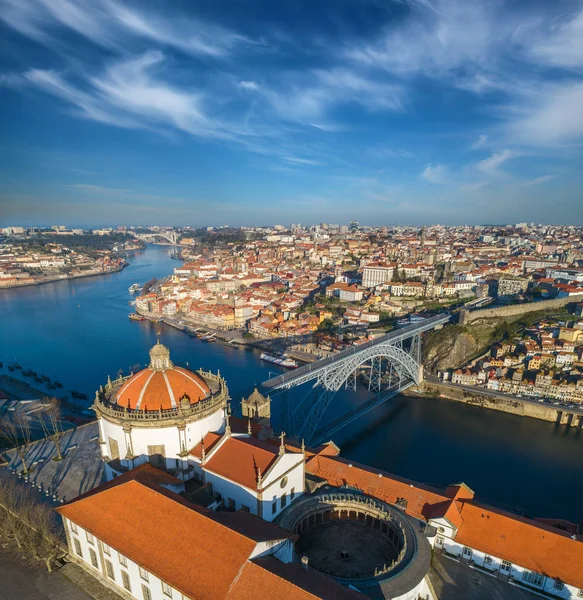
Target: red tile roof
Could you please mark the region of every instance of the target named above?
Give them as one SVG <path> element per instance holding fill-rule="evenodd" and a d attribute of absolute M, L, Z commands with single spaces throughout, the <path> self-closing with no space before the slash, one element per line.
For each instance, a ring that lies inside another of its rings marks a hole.
<path fill-rule="evenodd" d="M 84 496 L 58 508 L 58 512 L 187 596 L 203 600 L 224 598 L 259 542 L 294 538 L 289 532 L 244 512 L 220 514 L 188 503 L 178 495 L 146 482 L 148 478 L 155 478 L 150 471 L 136 477 L 131 473 L 112 481 Z"/>
<path fill-rule="evenodd" d="M 576 587 L 583 588 L 583 542 L 571 539 L 569 534 L 518 516 L 506 513 L 472 502 L 458 502 L 463 523 L 456 537 L 456 542 L 479 550 L 555 579 L 560 580 Z"/>
<path fill-rule="evenodd" d="M 306 465 L 306 472 L 316 475 L 325 479 L 332 485 L 337 486 L 347 484 L 357 487 L 366 493 L 392 504 L 396 503 L 399 498 L 407 500 L 407 513 L 417 517 L 427 518 L 434 504 L 445 501 L 450 499 L 439 490 L 386 473 L 358 463 L 353 463 L 343 458 L 318 455 L 310 459 Z M 352 468 L 349 464 L 353 464 Z"/>
<path fill-rule="evenodd" d="M 133 409 L 150 410 L 168 409 L 175 408 L 184 394 L 188 395 L 192 404 L 210 395 L 210 389 L 204 380 L 198 375 L 180 367 L 174 367 L 165 370 L 155 371 L 149 368 L 143 370 L 137 373 L 122 386 L 116 394 L 116 402 L 121 406 Z"/>
<path fill-rule="evenodd" d="M 283 598 L 287 600 L 311 600 L 321 598 L 339 600 L 362 600 L 364 596 L 337 583 L 330 578 L 312 571 L 307 571 L 296 563 L 283 563 L 270 556 L 259 558 L 246 564 L 240 576 L 232 587 L 227 597 L 228 600 L 253 600 Z"/>
<path fill-rule="evenodd" d="M 230 437 L 221 445 L 205 464 L 205 470 L 225 478 L 253 490 L 257 490 L 257 478 L 259 474 L 264 475 L 278 457 L 278 448 L 271 444 L 263 442 L 251 437 Z"/>

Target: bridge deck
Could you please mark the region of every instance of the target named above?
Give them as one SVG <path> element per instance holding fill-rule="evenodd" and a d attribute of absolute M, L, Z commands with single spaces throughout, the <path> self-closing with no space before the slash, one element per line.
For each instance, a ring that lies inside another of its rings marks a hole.
<path fill-rule="evenodd" d="M 275 377 L 263 382 L 262 386 L 268 389 L 278 389 L 291 386 L 296 381 L 303 378 L 309 374 L 316 374 L 327 366 L 352 356 L 368 348 L 389 342 L 394 343 L 405 340 L 419 333 L 433 329 L 450 321 L 451 316 L 448 314 L 443 314 L 427 319 L 422 322 L 413 324 L 393 331 L 376 339 L 357 346 L 349 348 L 319 361 L 305 365 L 287 373 Z"/>

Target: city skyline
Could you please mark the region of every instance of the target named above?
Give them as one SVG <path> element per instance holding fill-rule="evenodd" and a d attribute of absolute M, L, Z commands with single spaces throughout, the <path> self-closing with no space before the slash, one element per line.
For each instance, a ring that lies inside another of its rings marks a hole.
<path fill-rule="evenodd" d="M 257 2 L 161 7 L 153 3 L 121 3 L 103 0 L 88 4 L 71 0 L 1 1 L 2 61 L 0 72 L 3 141 L 1 145 L 0 214 L 3 225 L 72 223 L 87 227 L 124 222 L 136 224 L 246 225 L 361 221 L 367 225 L 479 224 L 484 222 L 574 224 L 583 222 L 580 167 L 583 136 L 583 10 L 578 2 L 509 2 L 404 0 L 360 5 L 351 2 L 265 5 Z"/>

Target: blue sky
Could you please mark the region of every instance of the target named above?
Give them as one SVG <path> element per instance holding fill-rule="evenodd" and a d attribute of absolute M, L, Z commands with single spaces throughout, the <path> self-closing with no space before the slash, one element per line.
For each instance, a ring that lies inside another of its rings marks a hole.
<path fill-rule="evenodd" d="M 0 0 L 0 224 L 139 224 L 240 225 L 322 221 L 341 223 L 354 219 L 367 224 L 399 224 L 512 222 L 583 223 L 583 3 L 575 0 L 307 0 L 125 1 L 97 0 Z"/>

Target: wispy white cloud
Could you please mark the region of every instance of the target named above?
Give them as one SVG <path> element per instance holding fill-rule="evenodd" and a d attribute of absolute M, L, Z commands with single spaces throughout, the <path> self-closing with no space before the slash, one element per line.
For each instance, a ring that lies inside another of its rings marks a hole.
<path fill-rule="evenodd" d="M 498 170 L 500 166 L 510 159 L 516 156 L 516 153 L 510 150 L 506 149 L 501 152 L 492 154 L 491 156 L 477 163 L 477 168 L 481 171 L 487 174 L 491 175 L 495 174 Z"/>
<path fill-rule="evenodd" d="M 527 33 L 529 39 L 524 40 L 530 55 L 533 60 L 555 66 L 568 67 L 583 67 L 583 5 L 577 10 L 562 13 L 556 19 L 550 19 L 543 24 L 544 29 L 532 35 L 532 31 Z"/>
<path fill-rule="evenodd" d="M 541 146 L 555 146 L 569 144 L 580 144 L 583 140 L 583 81 L 570 81 L 553 84 L 543 84 L 538 94 L 526 98 L 519 104 L 511 105 L 505 108 L 504 116 L 506 120 L 505 131 L 510 138 L 522 144 Z"/>
<path fill-rule="evenodd" d="M 101 74 L 89 77 L 83 84 L 75 85 L 69 82 L 58 72 L 42 70 L 30 70 L 24 74 L 24 79 L 40 89 L 69 103 L 77 114 L 82 117 L 125 128 L 147 128 L 168 127 L 201 137 L 228 139 L 233 139 L 240 134 L 236 126 L 208 114 L 204 92 L 192 90 L 187 91 L 165 81 L 157 69 L 163 64 L 165 57 L 160 51 L 153 51 L 128 59 L 114 62 Z"/>
<path fill-rule="evenodd" d="M 238 83 L 238 87 L 244 89 L 248 90 L 255 91 L 259 90 L 260 86 L 256 82 L 252 81 L 247 81 L 243 80 Z"/>
<path fill-rule="evenodd" d="M 477 138 L 477 140 L 473 142 L 470 148 L 474 150 L 483 148 L 487 144 L 489 137 L 488 135 L 482 134 Z"/>
<path fill-rule="evenodd" d="M 239 47 L 251 48 L 266 45 L 262 40 L 255 40 L 213 23 L 205 22 L 183 15 L 167 16 L 161 12 L 136 8 L 115 0 L 93 0 L 89 2 L 81 0 L 2 0 L 3 7 L 0 16 L 7 24 L 24 35 L 38 42 L 49 45 L 57 45 L 58 29 L 68 29 L 101 46 L 120 49 L 133 50 L 132 39 L 140 39 L 179 49 L 185 52 L 213 57 L 225 57 Z"/>
<path fill-rule="evenodd" d="M 281 159 L 290 163 L 301 165 L 319 166 L 323 164 L 319 161 L 315 160 L 292 156 L 285 156 Z"/>
<path fill-rule="evenodd" d="M 539 185 L 550 182 L 556 178 L 556 177 L 557 176 L 548 174 L 549 175 L 546 175 L 540 176 L 530 180 L 524 182 L 525 187 L 526 186 L 534 186 Z"/>
<path fill-rule="evenodd" d="M 442 185 L 447 185 L 450 181 L 450 174 L 449 169 L 447 166 L 439 164 L 427 164 L 421 174 L 421 177 L 425 180 L 433 184 Z"/>

